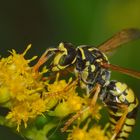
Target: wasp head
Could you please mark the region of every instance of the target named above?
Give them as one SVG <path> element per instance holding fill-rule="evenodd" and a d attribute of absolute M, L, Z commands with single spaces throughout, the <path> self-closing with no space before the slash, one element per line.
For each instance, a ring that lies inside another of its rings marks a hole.
<path fill-rule="evenodd" d="M 53 71 L 57 71 L 62 70 L 71 65 L 75 63 L 76 59 L 76 50 L 72 44 L 70 43 L 60 43 L 58 47 L 58 51 L 56 53 L 54 57 L 54 59 L 51 66 L 52 67 L 51 70 Z"/>

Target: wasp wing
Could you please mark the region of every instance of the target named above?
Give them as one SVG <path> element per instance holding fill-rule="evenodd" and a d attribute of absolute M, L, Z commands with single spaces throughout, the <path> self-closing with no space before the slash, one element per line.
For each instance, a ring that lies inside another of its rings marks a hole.
<path fill-rule="evenodd" d="M 121 46 L 121 45 L 137 39 L 140 39 L 140 29 L 130 28 L 126 29 L 124 29 L 119 32 L 109 39 L 100 45 L 98 46 L 99 50 L 100 50 L 105 53 L 108 53 Z"/>
<path fill-rule="evenodd" d="M 122 73 L 130 76 L 135 78 L 140 79 L 140 72 L 130 69 L 121 67 L 119 66 L 106 63 L 103 63 L 102 66 L 103 67 L 107 69 L 109 69 Z"/>

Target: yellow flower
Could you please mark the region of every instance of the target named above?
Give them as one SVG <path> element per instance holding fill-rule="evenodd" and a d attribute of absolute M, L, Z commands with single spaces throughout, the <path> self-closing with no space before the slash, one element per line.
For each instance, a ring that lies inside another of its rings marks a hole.
<path fill-rule="evenodd" d="M 70 96 L 69 97 L 67 101 L 67 103 L 69 107 L 70 112 L 75 112 L 81 109 L 82 107 L 83 102 L 84 104 L 84 99 L 79 96 L 77 95 L 79 94 L 74 94 Z"/>
<path fill-rule="evenodd" d="M 30 45 L 29 45 L 26 50 L 23 54 L 18 54 L 13 50 L 8 58 L 2 58 L 0 61 L 0 70 L 1 68 L 0 75 L 0 81 L 1 85 L 7 87 L 7 89 L 11 95 L 11 98 L 15 98 L 20 101 L 23 100 L 25 100 L 27 97 L 28 91 L 26 90 L 33 88 L 31 87 L 36 86 L 36 82 L 37 83 L 34 78 L 32 68 L 27 64 L 33 59 L 29 60 L 26 60 L 24 57 L 25 52 L 30 48 Z"/>
<path fill-rule="evenodd" d="M 46 111 L 46 105 L 43 99 L 37 99 L 37 100 L 31 103 L 31 112 L 30 113 L 33 118 L 34 118 L 38 115 L 40 115 L 44 112 Z"/>
<path fill-rule="evenodd" d="M 73 128 L 73 130 L 69 130 L 70 134 L 69 134 L 67 139 L 70 140 L 109 140 L 109 139 L 105 134 L 105 130 L 103 129 L 101 129 L 101 127 L 97 125 L 95 125 L 92 127 L 88 129 L 88 123 L 90 122 L 87 122 L 83 128 L 81 128 L 78 126 Z"/>
<path fill-rule="evenodd" d="M 101 126 L 94 125 L 90 130 L 89 128 L 88 137 L 89 139 L 87 140 L 95 140 L 93 139 L 98 140 L 109 140 L 109 139 L 105 134 L 105 133 L 104 129 L 101 129 Z"/>
<path fill-rule="evenodd" d="M 17 124 L 17 131 L 19 131 L 19 127 L 21 124 L 23 120 L 25 128 L 27 127 L 27 122 L 29 118 L 29 109 L 30 107 L 28 102 L 20 102 L 22 103 L 18 103 L 18 105 L 11 109 L 11 113 L 10 111 L 6 117 L 6 119 L 10 119 L 10 121 Z"/>
<path fill-rule="evenodd" d="M 87 132 L 83 129 L 78 128 L 74 128 L 70 134 L 69 135 L 67 139 L 68 140 L 88 140 L 86 139 L 87 135 Z"/>
<path fill-rule="evenodd" d="M 7 107 L 11 110 L 7 115 L 6 118 L 7 119 L 12 123 L 17 125 L 17 129 L 19 132 L 19 127 L 23 121 L 26 128 L 27 124 L 27 123 L 29 119 L 34 118 L 46 111 L 46 106 L 45 101 L 44 101 L 40 98 L 41 94 L 45 91 L 45 86 L 44 81 L 41 80 L 42 75 L 38 72 L 35 73 L 32 66 L 30 68 L 29 63 L 37 57 L 33 57 L 32 59 L 28 60 L 25 59 L 24 56 L 29 48 L 32 46 L 30 44 L 25 51 L 21 54 L 17 54 L 15 50 L 12 50 L 10 56 L 6 58 L 2 58 L 0 61 L 0 70 L 1 68 L 0 75 L 0 81 L 1 87 L 0 85 L 0 90 L 2 97 L 0 101 L 2 106 L 5 102 L 10 102 L 10 106 Z"/>
<path fill-rule="evenodd" d="M 46 94 L 47 97 L 51 97 L 59 99 L 63 99 L 68 97 L 69 95 L 70 94 L 74 92 L 75 94 L 75 90 L 76 86 L 74 86 L 71 88 L 67 90 L 65 89 L 68 87 L 72 80 L 71 77 L 68 82 L 67 84 L 66 80 L 59 80 L 59 73 L 57 73 L 56 78 L 54 82 L 54 83 L 51 84 L 47 83 L 46 82 L 48 92 Z"/>
<path fill-rule="evenodd" d="M 0 104 L 3 104 L 9 101 L 10 99 L 10 94 L 8 88 L 4 86 L 1 86 L 0 91 Z"/>

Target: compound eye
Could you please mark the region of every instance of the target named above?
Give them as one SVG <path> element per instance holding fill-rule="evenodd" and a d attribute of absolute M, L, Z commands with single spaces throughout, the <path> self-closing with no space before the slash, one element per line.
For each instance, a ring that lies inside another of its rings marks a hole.
<path fill-rule="evenodd" d="M 62 55 L 59 61 L 59 64 L 62 66 L 67 66 L 71 65 L 75 57 L 75 55 L 71 54 L 66 54 L 68 55 L 63 54 L 65 55 Z"/>

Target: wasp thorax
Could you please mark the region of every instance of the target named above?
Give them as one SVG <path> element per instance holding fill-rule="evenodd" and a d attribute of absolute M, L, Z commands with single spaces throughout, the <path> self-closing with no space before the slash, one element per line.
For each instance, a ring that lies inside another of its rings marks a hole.
<path fill-rule="evenodd" d="M 83 86 L 84 84 L 88 91 L 89 91 L 94 87 L 96 83 L 101 84 L 99 85 L 104 86 L 108 81 L 110 77 L 110 71 L 109 71 L 101 66 L 101 63 L 109 63 L 107 57 L 101 52 L 96 48 L 95 48 L 92 46 L 79 46 L 77 49 L 77 54 L 76 69 L 75 71 L 79 73 L 81 80 L 81 87 L 85 87 Z"/>

